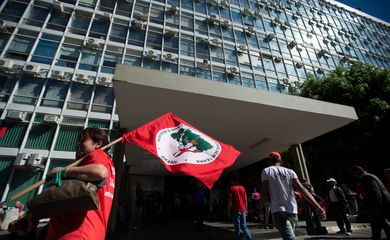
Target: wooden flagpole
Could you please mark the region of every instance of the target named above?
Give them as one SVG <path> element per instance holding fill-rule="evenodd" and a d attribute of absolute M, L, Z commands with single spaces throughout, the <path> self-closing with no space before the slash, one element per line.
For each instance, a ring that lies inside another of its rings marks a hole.
<path fill-rule="evenodd" d="M 47 178 L 46 177 L 41 180 L 31 185 L 25 189 L 21 191 L 10 197 L 10 199 L 14 201 L 24 195 L 41 186 L 41 185 L 46 183 Z M 101 148 L 100 149 L 104 150 L 121 141 L 122 139 L 122 137 L 119 138 L 113 141 Z M 85 156 L 68 165 L 67 167 L 73 167 L 78 165 L 89 155 L 85 155 Z"/>

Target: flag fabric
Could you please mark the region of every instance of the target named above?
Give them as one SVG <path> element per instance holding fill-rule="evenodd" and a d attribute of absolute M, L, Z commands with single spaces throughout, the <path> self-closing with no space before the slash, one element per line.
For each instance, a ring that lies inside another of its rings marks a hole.
<path fill-rule="evenodd" d="M 152 153 L 162 161 L 168 171 L 176 173 L 180 173 L 193 176 L 197 178 L 206 186 L 211 189 L 213 185 L 218 179 L 224 169 L 232 165 L 241 153 L 233 147 L 218 141 L 208 136 L 178 117 L 171 113 L 168 113 L 124 135 L 123 137 L 129 139 L 142 148 Z"/>
<path fill-rule="evenodd" d="M 7 130 L 7 127 L 0 127 L 0 138 L 2 138 L 5 134 Z"/>

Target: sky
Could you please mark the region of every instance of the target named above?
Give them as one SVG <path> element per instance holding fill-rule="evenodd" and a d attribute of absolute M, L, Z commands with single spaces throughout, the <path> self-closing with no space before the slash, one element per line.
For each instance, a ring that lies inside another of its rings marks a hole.
<path fill-rule="evenodd" d="M 390 0 L 338 0 L 338 3 L 339 2 L 357 9 L 361 10 L 361 11 L 378 18 L 387 22 L 388 23 L 390 23 Z"/>

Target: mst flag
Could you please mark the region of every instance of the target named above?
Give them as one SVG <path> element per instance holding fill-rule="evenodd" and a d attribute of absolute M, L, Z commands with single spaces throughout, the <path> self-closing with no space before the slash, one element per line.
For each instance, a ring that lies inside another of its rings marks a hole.
<path fill-rule="evenodd" d="M 141 147 L 157 156 L 164 164 L 168 171 L 193 176 L 197 178 L 206 185 L 210 189 L 218 179 L 224 169 L 232 165 L 240 153 L 231 146 L 217 141 L 198 130 L 178 117 L 171 113 L 168 113 L 128 133 L 123 137 L 128 138 Z"/>

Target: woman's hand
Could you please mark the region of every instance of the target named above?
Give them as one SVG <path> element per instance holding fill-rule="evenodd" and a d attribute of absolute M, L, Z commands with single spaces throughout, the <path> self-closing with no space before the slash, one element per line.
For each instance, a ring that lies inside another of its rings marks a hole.
<path fill-rule="evenodd" d="M 56 167 L 52 169 L 48 174 L 48 176 L 53 177 L 54 177 L 56 173 L 63 170 L 63 168 L 61 167 Z"/>

